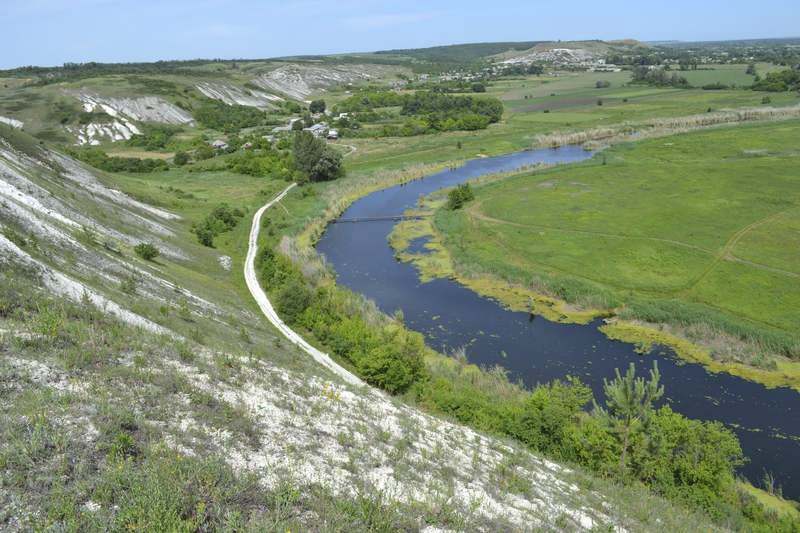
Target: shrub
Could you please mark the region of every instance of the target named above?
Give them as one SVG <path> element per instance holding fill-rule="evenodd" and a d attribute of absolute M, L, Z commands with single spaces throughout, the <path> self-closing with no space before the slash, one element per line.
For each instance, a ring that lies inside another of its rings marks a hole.
<path fill-rule="evenodd" d="M 157 159 L 147 159 L 116 157 L 109 157 L 105 152 L 98 148 L 88 147 L 82 148 L 71 148 L 67 150 L 68 154 L 94 167 L 105 171 L 112 172 L 147 173 L 161 170 L 165 170 L 169 168 L 165 161 Z"/>
<path fill-rule="evenodd" d="M 244 216 L 244 212 L 237 208 L 231 208 L 228 204 L 224 203 L 214 208 L 210 214 L 206 216 L 200 224 L 193 225 L 192 230 L 197 236 L 200 243 L 208 247 L 213 247 L 213 239 L 220 234 L 230 231 L 236 227 L 240 219 Z"/>
<path fill-rule="evenodd" d="M 456 210 L 461 208 L 466 203 L 474 199 L 474 194 L 469 184 L 465 182 L 465 184 L 460 185 L 449 191 L 448 196 L 447 208 L 451 210 Z"/>
<path fill-rule="evenodd" d="M 207 144 L 203 143 L 195 149 L 194 156 L 197 161 L 210 159 L 215 156 L 215 152 L 213 148 Z"/>
<path fill-rule="evenodd" d="M 800 90 L 800 70 L 790 69 L 781 71 L 768 73 L 764 78 L 757 81 L 753 84 L 751 88 L 758 91 L 777 92 L 783 92 L 793 90 Z"/>
<path fill-rule="evenodd" d="M 139 243 L 134 248 L 135 253 L 144 260 L 151 261 L 160 255 L 160 251 L 151 243 Z"/>
<path fill-rule="evenodd" d="M 227 132 L 233 132 L 238 131 L 244 128 L 259 126 L 265 120 L 265 113 L 257 108 L 237 105 L 228 105 L 220 101 L 212 100 L 208 100 L 194 110 L 194 118 L 202 125 L 215 130 Z"/>
<path fill-rule="evenodd" d="M 288 323 L 296 323 L 299 319 L 301 314 L 311 305 L 312 299 L 312 293 L 301 280 L 292 280 L 286 284 L 277 292 L 276 303 L 277 310 Z"/>
<path fill-rule="evenodd" d="M 318 99 L 319 100 L 314 100 L 309 104 L 309 109 L 311 113 L 323 113 L 326 108 L 326 104 L 324 100 Z"/>
<path fill-rule="evenodd" d="M 598 80 L 595 85 L 596 88 L 600 89 L 605 88 L 609 88 L 611 85 L 610 81 L 604 80 Z"/>
<path fill-rule="evenodd" d="M 186 152 L 180 151 L 175 154 L 175 155 L 173 159 L 174 164 L 178 166 L 183 166 L 189 162 L 189 158 Z"/>
<path fill-rule="evenodd" d="M 174 136 L 181 131 L 180 127 L 162 124 L 160 125 L 147 125 L 142 134 L 134 135 L 125 143 L 130 146 L 141 147 L 147 150 L 160 150 L 166 148 L 169 143 Z"/>
<path fill-rule="evenodd" d="M 337 356 L 349 362 L 357 373 L 367 382 L 393 394 L 403 393 L 426 376 L 424 358 L 425 345 L 421 335 L 393 324 L 368 324 L 358 313 L 354 314 L 350 294 L 335 287 L 326 287 L 313 291 L 295 265 L 289 259 L 266 248 L 258 257 L 259 275 L 266 289 L 274 294 L 277 310 L 287 322 L 300 325 L 310 331 Z"/>
<path fill-rule="evenodd" d="M 294 165 L 288 153 L 270 149 L 263 149 L 256 153 L 250 150 L 237 153 L 230 156 L 226 159 L 226 164 L 228 169 L 238 173 L 248 175 L 260 177 L 272 176 L 281 179 L 290 179 L 293 171 Z"/>

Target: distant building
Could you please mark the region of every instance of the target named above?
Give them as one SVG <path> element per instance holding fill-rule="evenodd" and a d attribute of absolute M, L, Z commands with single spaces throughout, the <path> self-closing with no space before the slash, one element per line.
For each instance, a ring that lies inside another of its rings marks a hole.
<path fill-rule="evenodd" d="M 331 140 L 335 140 L 339 138 L 338 130 L 334 129 L 330 129 L 327 134 L 327 138 Z"/>
<path fill-rule="evenodd" d="M 210 144 L 214 149 L 221 150 L 225 150 L 228 148 L 228 144 L 224 141 L 219 139 L 210 143 Z"/>
<path fill-rule="evenodd" d="M 323 137 L 328 133 L 329 129 L 327 123 L 321 122 L 310 127 L 304 128 L 303 131 L 307 131 L 311 133 L 316 137 Z"/>
<path fill-rule="evenodd" d="M 242 148 L 248 150 L 253 148 L 253 146 L 252 142 L 247 142 L 242 145 Z"/>

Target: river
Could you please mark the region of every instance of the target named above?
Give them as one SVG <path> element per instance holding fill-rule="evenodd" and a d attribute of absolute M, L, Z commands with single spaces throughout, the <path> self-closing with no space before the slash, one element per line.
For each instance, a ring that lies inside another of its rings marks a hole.
<path fill-rule="evenodd" d="M 788 388 L 772 389 L 728 374 L 707 372 L 702 366 L 683 362 L 667 349 L 660 348 L 647 355 L 638 354 L 632 345 L 607 339 L 598 329 L 600 320 L 587 325 L 561 324 L 520 312 L 513 312 L 449 279 L 438 279 L 422 284 L 414 266 L 397 260 L 387 240 L 396 222 L 385 220 L 330 225 L 316 247 L 336 270 L 338 283 L 375 301 L 381 310 L 389 314 L 402 309 L 407 326 L 424 334 L 427 344 L 445 354 L 465 345 L 469 361 L 484 366 L 500 365 L 508 370 L 512 380 L 521 380 L 529 386 L 570 375 L 579 377 L 592 388 L 596 397 L 601 400 L 603 378 L 613 378 L 615 368 L 624 369 L 633 361 L 644 376 L 652 358 L 657 358 L 666 392 L 665 399 L 674 410 L 692 418 L 721 421 L 738 435 L 748 462 L 739 472 L 758 486 L 766 470 L 773 473 L 788 498 L 800 499 L 800 394 Z M 508 171 L 536 163 L 567 163 L 585 160 L 593 155 L 578 146 L 520 152 L 498 157 L 475 159 L 456 169 L 443 171 L 413 182 L 373 193 L 355 202 L 342 214 L 341 218 L 376 217 L 401 214 L 414 206 L 420 196 L 484 175 Z"/>

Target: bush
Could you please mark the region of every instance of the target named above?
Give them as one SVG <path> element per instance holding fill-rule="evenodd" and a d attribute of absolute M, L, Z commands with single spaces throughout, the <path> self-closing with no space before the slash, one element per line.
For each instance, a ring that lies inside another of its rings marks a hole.
<path fill-rule="evenodd" d="M 130 146 L 140 147 L 152 151 L 165 149 L 173 137 L 182 130 L 180 127 L 168 125 L 147 125 L 141 135 L 134 135 L 125 143 Z"/>
<path fill-rule="evenodd" d="M 169 167 L 165 161 L 157 159 L 147 159 L 116 157 L 109 157 L 105 152 L 98 148 L 71 148 L 67 150 L 68 154 L 96 168 L 109 172 L 146 173 L 163 170 L 167 170 Z"/>
<path fill-rule="evenodd" d="M 134 247 L 135 253 L 140 257 L 145 260 L 150 261 L 154 259 L 159 255 L 160 255 L 160 251 L 151 243 L 140 243 Z"/>
<path fill-rule="evenodd" d="M 790 69 L 769 73 L 762 79 L 755 82 L 751 88 L 756 91 L 779 92 L 784 92 L 792 90 L 800 90 L 800 70 Z"/>
<path fill-rule="evenodd" d="M 466 184 L 459 185 L 450 191 L 449 190 L 448 197 L 447 208 L 451 210 L 456 210 L 461 208 L 466 203 L 474 199 L 474 194 L 469 184 L 465 183 Z"/>
<path fill-rule="evenodd" d="M 286 322 L 292 324 L 297 323 L 302 313 L 311 305 L 312 299 L 312 293 L 301 280 L 295 279 L 286 284 L 277 292 L 276 303 L 276 308 Z"/>
<path fill-rule="evenodd" d="M 195 149 L 194 154 L 195 159 L 199 161 L 209 159 L 215 156 L 215 152 L 213 148 L 204 143 Z"/>
<path fill-rule="evenodd" d="M 186 165 L 189 161 L 189 157 L 186 152 L 180 151 L 175 154 L 173 159 L 173 163 L 178 166 L 182 166 Z"/>
<path fill-rule="evenodd" d="M 326 104 L 324 100 L 320 99 L 318 100 L 314 100 L 309 104 L 309 109 L 311 113 L 323 113 L 326 108 Z"/>
<path fill-rule="evenodd" d="M 370 325 L 357 313 L 353 313 L 351 296 L 337 287 L 327 287 L 312 291 L 296 266 L 286 257 L 266 248 L 258 258 L 259 276 L 267 290 L 274 294 L 277 310 L 287 322 L 299 325 L 310 331 L 337 356 L 349 362 L 357 374 L 369 383 L 393 394 L 403 393 L 425 376 L 424 352 L 425 346 L 422 336 L 393 324 Z"/>
<path fill-rule="evenodd" d="M 237 208 L 232 208 L 227 204 L 223 203 L 214 208 L 210 214 L 206 216 L 200 224 L 193 225 L 192 230 L 196 235 L 200 243 L 208 247 L 213 247 L 213 239 L 220 234 L 230 231 L 236 227 L 240 219 L 244 216 L 244 212 Z"/>
<path fill-rule="evenodd" d="M 270 149 L 262 149 L 258 152 L 250 151 L 243 151 L 229 156 L 226 160 L 227 169 L 242 174 L 260 177 L 270 176 L 280 179 L 290 179 L 293 173 L 294 165 L 288 153 Z"/>
<path fill-rule="evenodd" d="M 245 128 L 258 126 L 263 122 L 266 116 L 264 112 L 256 108 L 237 105 L 228 105 L 222 102 L 214 100 L 208 100 L 194 110 L 193 114 L 196 120 L 202 125 L 215 130 L 227 132 L 234 132 Z"/>
<path fill-rule="evenodd" d="M 595 85 L 596 89 L 608 88 L 612 85 L 611 84 L 610 82 L 606 80 L 598 80 Z"/>
<path fill-rule="evenodd" d="M 674 73 L 670 76 L 665 70 L 660 68 L 650 69 L 646 66 L 639 66 L 634 68 L 633 72 L 632 83 L 641 83 L 659 87 L 691 88 L 691 86 L 686 78 Z"/>

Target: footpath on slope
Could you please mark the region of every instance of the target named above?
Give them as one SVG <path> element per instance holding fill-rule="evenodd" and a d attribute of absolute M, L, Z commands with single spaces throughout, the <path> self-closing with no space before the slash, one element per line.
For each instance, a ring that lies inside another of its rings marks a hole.
<path fill-rule="evenodd" d="M 327 368 L 350 384 L 359 386 L 364 384 L 359 378 L 333 361 L 329 355 L 320 351 L 309 343 L 282 321 L 258 281 L 255 269 L 255 260 L 258 249 L 258 239 L 261 227 L 261 220 L 263 213 L 282 200 L 297 184 L 293 182 L 277 196 L 258 210 L 254 215 L 249 238 L 247 254 L 244 267 L 244 275 L 249 290 L 265 317 L 291 342 L 313 358 L 317 362 Z"/>

